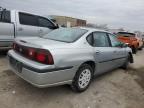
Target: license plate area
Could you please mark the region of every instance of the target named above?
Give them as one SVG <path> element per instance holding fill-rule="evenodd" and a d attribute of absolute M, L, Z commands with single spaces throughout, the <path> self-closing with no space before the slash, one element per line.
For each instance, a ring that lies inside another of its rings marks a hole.
<path fill-rule="evenodd" d="M 22 72 L 22 63 L 18 61 L 12 57 L 9 57 L 9 60 L 11 65 L 14 69 L 20 73 Z"/>

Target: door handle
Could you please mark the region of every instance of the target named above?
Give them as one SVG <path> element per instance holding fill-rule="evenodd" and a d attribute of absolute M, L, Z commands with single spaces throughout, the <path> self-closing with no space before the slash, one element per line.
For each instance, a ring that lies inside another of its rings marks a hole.
<path fill-rule="evenodd" d="M 100 51 L 96 51 L 97 56 L 99 53 L 100 55 Z"/>

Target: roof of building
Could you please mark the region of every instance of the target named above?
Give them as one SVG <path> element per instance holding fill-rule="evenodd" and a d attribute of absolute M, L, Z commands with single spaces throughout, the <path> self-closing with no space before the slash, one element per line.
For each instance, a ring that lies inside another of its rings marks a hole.
<path fill-rule="evenodd" d="M 68 16 L 64 16 L 56 15 L 52 15 L 50 16 L 54 18 L 57 17 L 62 17 L 74 19 L 85 21 L 87 21 L 85 19 L 81 19 Z"/>

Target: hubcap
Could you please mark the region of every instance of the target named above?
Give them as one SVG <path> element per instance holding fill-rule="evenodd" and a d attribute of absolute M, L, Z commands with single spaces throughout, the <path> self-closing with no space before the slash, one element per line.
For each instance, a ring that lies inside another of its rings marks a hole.
<path fill-rule="evenodd" d="M 79 77 L 78 83 L 80 88 L 82 88 L 82 89 L 86 87 L 87 87 L 87 86 L 89 83 L 91 79 L 91 73 L 89 69 L 84 69 L 86 70 L 83 70 Z"/>

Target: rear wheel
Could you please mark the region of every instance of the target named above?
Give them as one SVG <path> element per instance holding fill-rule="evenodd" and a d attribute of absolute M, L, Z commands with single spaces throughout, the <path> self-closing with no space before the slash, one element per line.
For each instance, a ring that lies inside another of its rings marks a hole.
<path fill-rule="evenodd" d="M 93 70 L 91 66 L 87 64 L 83 64 L 79 69 L 76 74 L 74 78 L 71 86 L 74 91 L 78 92 L 82 92 L 86 90 L 89 86 L 91 82 L 93 74 Z"/>

